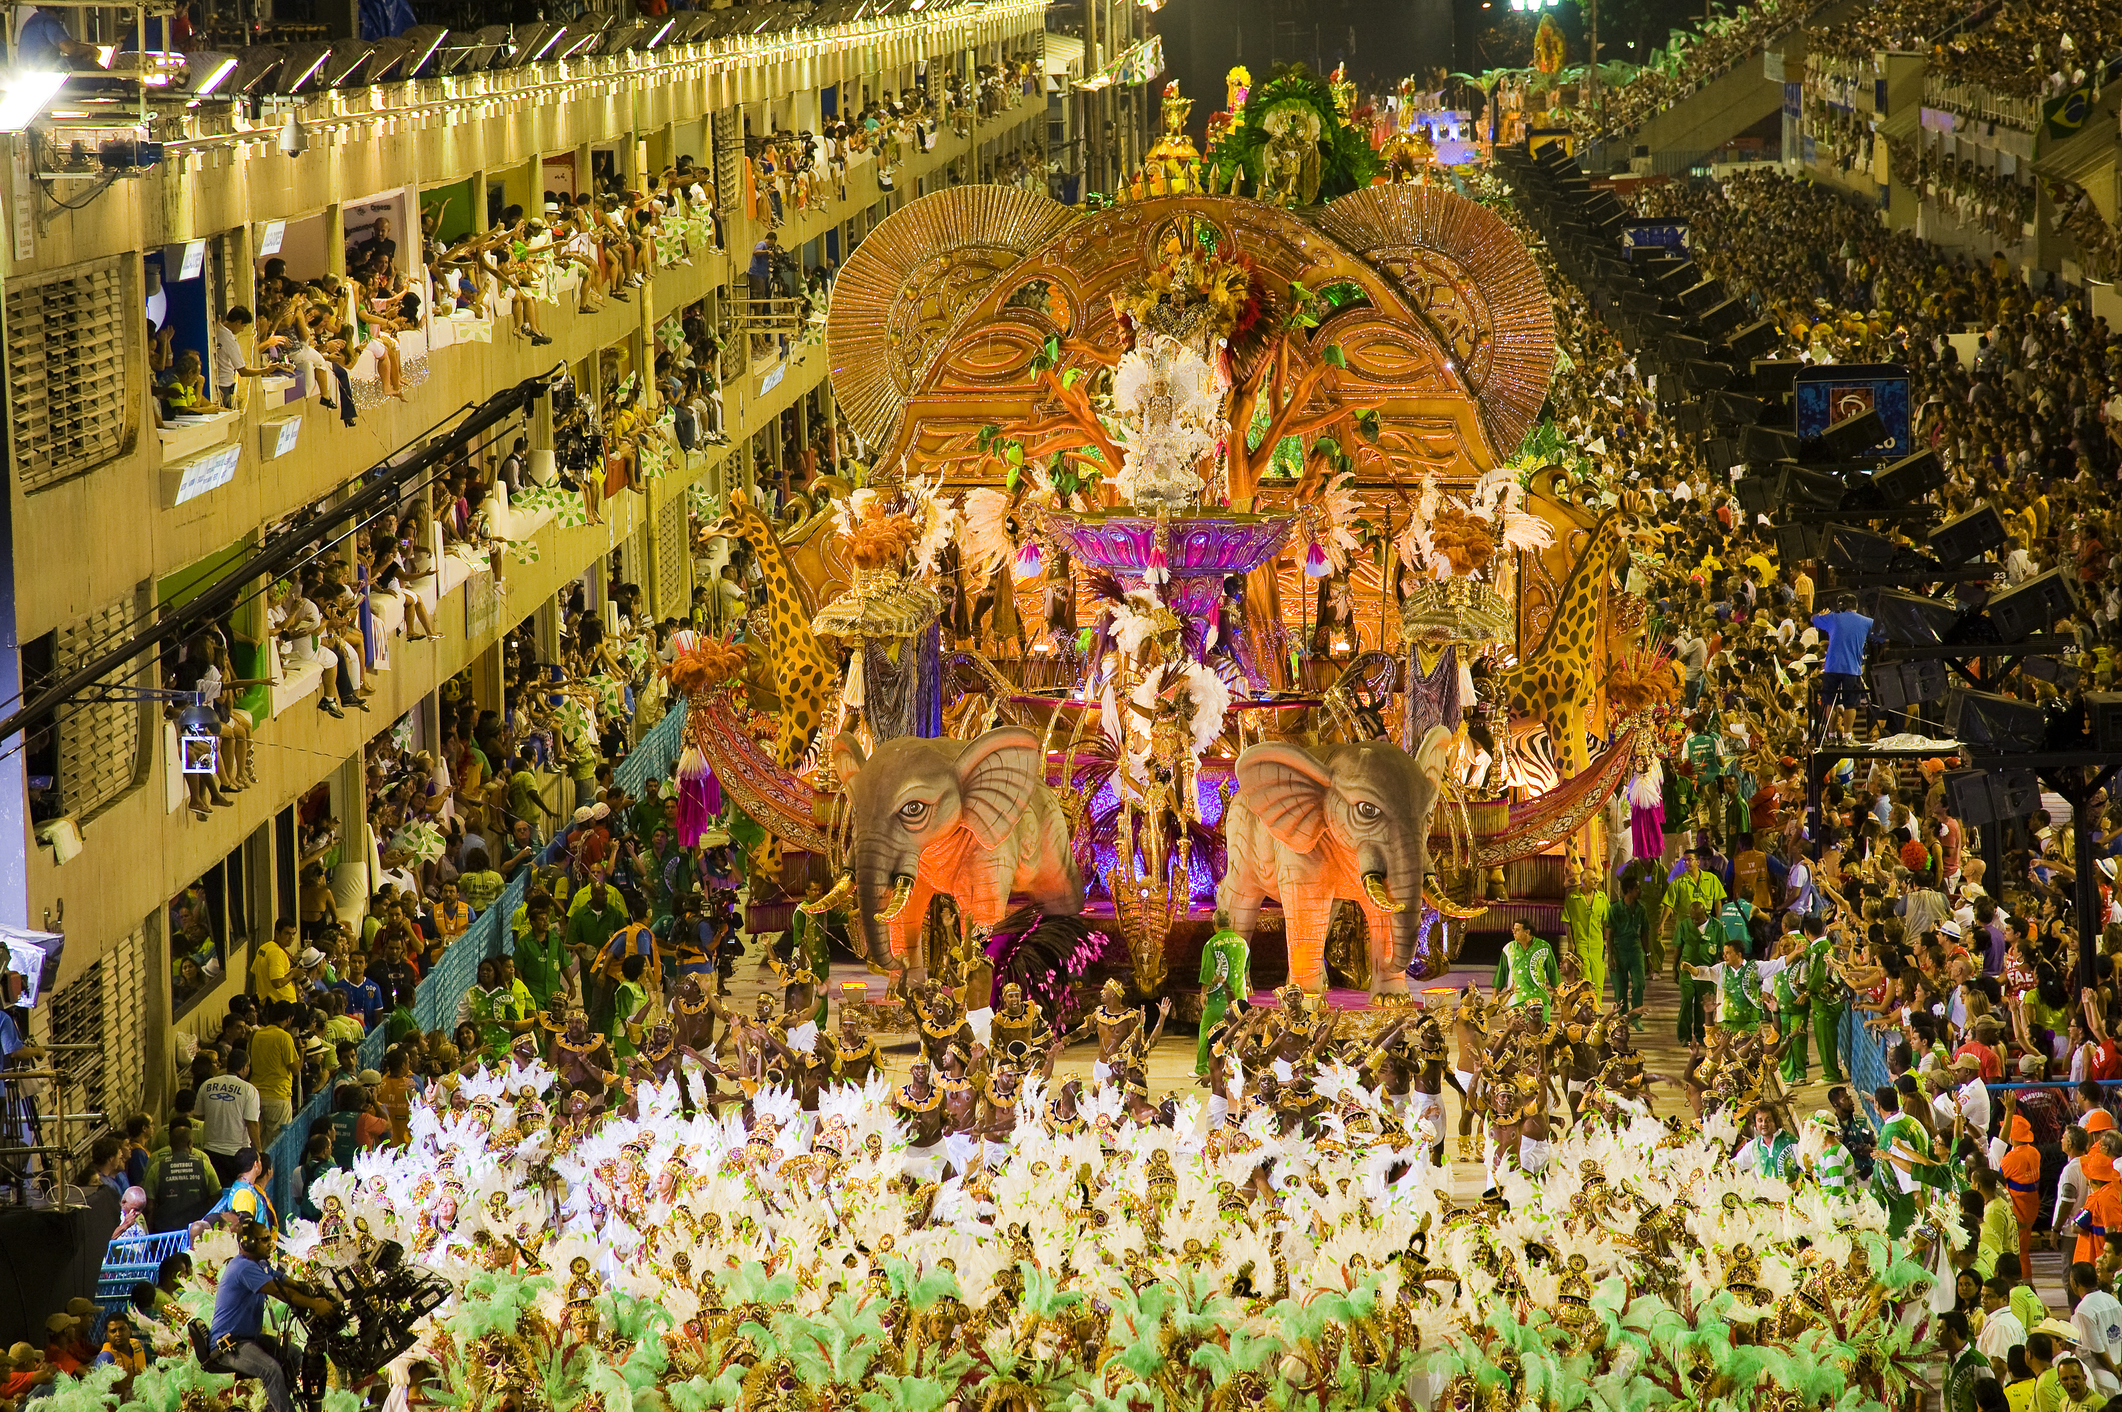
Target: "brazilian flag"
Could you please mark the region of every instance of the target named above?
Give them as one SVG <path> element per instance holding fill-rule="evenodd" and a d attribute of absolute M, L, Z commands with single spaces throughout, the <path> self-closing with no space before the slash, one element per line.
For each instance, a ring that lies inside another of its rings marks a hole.
<path fill-rule="evenodd" d="M 2042 105 L 2047 134 L 2051 139 L 2060 140 L 2076 134 L 2090 115 L 2093 107 L 2093 93 L 2092 82 L 2089 77 L 2080 80 L 2076 86 Z"/>

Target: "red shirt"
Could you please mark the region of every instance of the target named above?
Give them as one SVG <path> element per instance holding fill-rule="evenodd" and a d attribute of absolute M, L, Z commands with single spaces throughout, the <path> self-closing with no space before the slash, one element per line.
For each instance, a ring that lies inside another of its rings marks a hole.
<path fill-rule="evenodd" d="M 364 1112 L 356 1117 L 355 1128 L 357 1147 L 367 1149 L 380 1145 L 392 1133 L 389 1119 Z"/>
<path fill-rule="evenodd" d="M 2089 1077 L 2105 1081 L 2122 1078 L 2122 1051 L 2111 1036 L 2096 1045 L 2088 1067 Z"/>
<path fill-rule="evenodd" d="M 2001 1059 L 1993 1050 L 1977 1041 L 1970 1040 L 1955 1051 L 1952 1057 L 1956 1059 L 1962 1054 L 1969 1054 L 1976 1057 L 1981 1066 L 1980 1075 L 1986 1081 L 2001 1081 L 2003 1077 L 2003 1064 Z"/>
<path fill-rule="evenodd" d="M 1778 791 L 1774 785 L 1763 785 L 1748 801 L 1751 828 L 1757 838 L 1763 838 L 1772 831 L 1775 813 L 1780 802 Z"/>
<path fill-rule="evenodd" d="M 601 863 L 605 857 L 609 846 L 610 834 L 608 829 L 600 824 L 587 829 L 578 840 L 577 855 L 581 864 L 588 867 Z"/>

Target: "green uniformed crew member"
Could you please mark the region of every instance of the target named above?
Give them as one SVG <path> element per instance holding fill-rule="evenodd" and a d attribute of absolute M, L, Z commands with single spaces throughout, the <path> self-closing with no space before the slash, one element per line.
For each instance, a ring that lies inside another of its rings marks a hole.
<path fill-rule="evenodd" d="M 1630 1014 L 1633 1028 L 1640 1031 L 1645 1024 L 1638 1011 L 1644 1002 L 1646 963 L 1644 945 L 1649 931 L 1647 907 L 1642 900 L 1642 884 L 1637 878 L 1624 875 L 1621 885 L 1621 899 L 1608 908 L 1606 917 L 1607 937 L 1611 950 L 1611 966 L 1616 1006 L 1623 1014 Z"/>
<path fill-rule="evenodd" d="M 1839 1049 L 1839 1032 L 1844 1007 L 1844 985 L 1831 966 L 1835 953 L 1835 942 L 1825 934 L 1824 924 L 1819 917 L 1808 915 L 1802 924 L 1806 970 L 1805 990 L 1815 1044 L 1823 1070 L 1823 1080 L 1831 1084 L 1843 1082 Z"/>
<path fill-rule="evenodd" d="M 1202 986 L 1202 1013 L 1197 1044 L 1196 1074 L 1207 1074 L 1211 1033 L 1224 1018 L 1232 1002 L 1250 995 L 1249 948 L 1244 938 L 1230 928 L 1228 914 L 1219 909 L 1214 915 L 1216 930 L 1205 945 L 1202 954 L 1199 979 Z"/>
<path fill-rule="evenodd" d="M 1781 959 L 1750 961 L 1746 959 L 1738 943 L 1727 939 L 1722 944 L 1722 961 L 1717 964 L 1685 967 L 1696 979 L 1710 982 L 1717 995 L 1717 1023 L 1730 1031 L 1750 1031 L 1760 1028 L 1765 1007 L 1764 986 L 1787 967 L 1787 962 Z"/>
<path fill-rule="evenodd" d="M 1712 986 L 1694 977 L 1694 968 L 1712 965 L 1719 951 L 1708 939 L 1704 928 L 1705 910 L 1701 902 L 1691 902 L 1686 916 L 1677 921 L 1674 931 L 1675 955 L 1674 973 L 1680 992 L 1677 1031 L 1678 1041 L 1684 1045 L 1703 1040 L 1712 1003 Z"/>

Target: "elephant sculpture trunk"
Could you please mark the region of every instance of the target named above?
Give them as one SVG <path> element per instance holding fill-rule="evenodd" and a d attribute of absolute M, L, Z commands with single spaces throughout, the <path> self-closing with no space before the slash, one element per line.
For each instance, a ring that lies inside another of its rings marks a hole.
<path fill-rule="evenodd" d="M 834 745 L 834 767 L 845 787 L 853 826 L 852 871 L 863 933 L 873 961 L 887 965 L 895 957 L 919 978 L 920 960 L 910 954 L 929 895 L 950 895 L 967 925 L 993 927 L 1007 915 L 1012 895 L 1026 897 L 1046 915 L 1076 915 L 1082 908 L 1082 889 L 1060 805 L 1045 780 L 1045 758 L 1036 736 L 1021 727 L 999 727 L 971 741 L 903 737 L 884 742 L 868 757 L 852 737 L 843 735 Z"/>

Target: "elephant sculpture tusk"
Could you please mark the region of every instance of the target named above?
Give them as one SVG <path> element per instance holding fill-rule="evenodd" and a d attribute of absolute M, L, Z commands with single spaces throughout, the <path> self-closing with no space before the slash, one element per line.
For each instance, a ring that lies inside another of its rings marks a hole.
<path fill-rule="evenodd" d="M 1379 908 L 1389 914 L 1404 913 L 1407 905 L 1394 897 L 1384 875 L 1379 873 L 1365 873 L 1362 879 L 1364 890 L 1370 901 Z"/>
<path fill-rule="evenodd" d="M 896 877 L 892 894 L 884 908 L 875 913 L 875 920 L 882 922 L 890 922 L 896 920 L 908 903 L 916 880 L 912 876 L 903 874 Z"/>
<path fill-rule="evenodd" d="M 1456 920 L 1467 920 L 1484 915 L 1489 910 L 1484 904 L 1468 907 L 1453 902 L 1443 896 L 1440 890 L 1433 890 L 1431 884 L 1435 880 L 1433 875 L 1425 880 L 1422 892 L 1423 903 L 1443 917 Z"/>
<path fill-rule="evenodd" d="M 797 904 L 798 910 L 811 915 L 827 913 L 845 902 L 854 890 L 854 880 L 852 872 L 844 872 L 829 891 L 814 902 L 801 902 Z"/>

